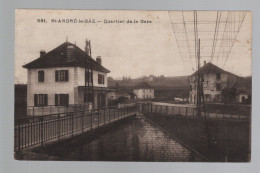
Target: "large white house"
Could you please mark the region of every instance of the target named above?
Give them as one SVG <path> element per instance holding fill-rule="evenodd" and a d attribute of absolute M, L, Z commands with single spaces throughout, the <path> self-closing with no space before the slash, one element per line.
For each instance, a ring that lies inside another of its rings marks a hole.
<path fill-rule="evenodd" d="M 153 99 L 154 97 L 154 89 L 147 83 L 145 82 L 141 82 L 143 83 L 139 83 L 133 90 L 133 93 L 136 95 L 137 99 Z"/>
<path fill-rule="evenodd" d="M 86 57 L 88 58 L 88 62 L 92 64 L 93 74 L 93 86 L 94 108 L 107 106 L 107 93 L 110 91 L 107 87 L 107 75 L 110 71 L 101 65 L 101 57 L 97 57 L 96 61 L 90 57 L 82 50 L 74 44 L 66 42 L 47 53 L 43 51 L 40 52 L 40 57 L 22 67 L 27 68 L 28 72 L 27 87 L 27 106 L 43 107 L 53 105 L 57 106 L 78 105 L 84 104 L 88 98 L 84 96 L 85 92 L 85 76 L 87 81 L 91 73 L 85 74 Z"/>
<path fill-rule="evenodd" d="M 235 75 L 222 69 L 211 63 L 207 63 L 207 65 L 204 61 L 204 66 L 200 68 L 200 73 L 203 74 L 203 87 L 204 97 L 206 102 L 222 102 L 222 98 L 221 91 L 225 88 L 229 87 L 236 79 L 238 76 Z M 190 103 L 196 104 L 197 100 L 197 79 L 198 71 L 197 71 L 190 76 L 190 92 L 189 97 Z"/>

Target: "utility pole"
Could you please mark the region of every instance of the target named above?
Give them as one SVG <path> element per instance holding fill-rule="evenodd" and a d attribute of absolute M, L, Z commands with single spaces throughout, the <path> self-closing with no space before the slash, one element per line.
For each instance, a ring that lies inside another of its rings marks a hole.
<path fill-rule="evenodd" d="M 90 71 L 91 77 L 90 76 L 91 83 L 91 87 L 90 91 L 91 89 L 90 93 L 91 91 L 90 98 L 91 103 L 92 101 L 92 106 L 94 109 L 94 92 L 93 77 L 93 70 L 92 63 L 93 62 L 89 62 L 90 67 Z M 92 55 L 91 47 L 91 43 L 89 40 L 89 47 L 90 57 L 90 61 L 91 61 Z"/>
<path fill-rule="evenodd" d="M 84 97 L 84 106 L 86 102 L 92 102 L 92 106 L 94 107 L 94 99 L 93 92 L 94 94 L 93 87 L 93 72 L 91 58 L 91 48 L 90 39 L 89 42 L 86 38 L 85 47 L 85 51 L 86 55 L 85 62 L 85 80 Z"/>
<path fill-rule="evenodd" d="M 200 67 L 200 40 L 199 38 L 198 47 L 197 57 L 198 59 L 198 69 L 197 73 L 198 71 L 197 76 L 197 112 L 198 110 L 197 115 L 200 116 L 201 116 L 201 82 Z"/>

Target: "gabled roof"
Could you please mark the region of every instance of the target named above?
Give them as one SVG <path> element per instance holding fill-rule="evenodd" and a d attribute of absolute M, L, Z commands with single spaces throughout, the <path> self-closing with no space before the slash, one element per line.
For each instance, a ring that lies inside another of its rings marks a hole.
<path fill-rule="evenodd" d="M 206 74 L 211 73 L 222 73 L 237 76 L 233 74 L 222 69 L 215 65 L 211 63 L 208 63 L 206 64 L 202 67 L 201 67 L 199 71 Z M 197 75 L 198 71 L 197 71 L 195 72 L 190 76 L 192 76 Z"/>
<path fill-rule="evenodd" d="M 102 72 L 109 73 L 110 71 L 101 65 L 85 53 L 85 52 L 75 45 L 71 43 L 67 42 L 66 42 L 45 54 L 33 61 L 23 66 L 25 68 L 31 69 L 32 68 L 41 68 L 60 67 L 69 67 L 74 66 L 85 67 L 85 58 L 87 57 L 92 65 L 93 70 L 101 71 Z M 70 62 L 67 62 L 66 58 L 67 54 L 67 47 L 69 46 L 73 46 L 74 48 L 74 55 L 75 59 Z"/>
<path fill-rule="evenodd" d="M 146 82 L 142 82 L 138 84 L 137 84 L 135 88 L 136 89 L 151 89 L 152 87 Z"/>

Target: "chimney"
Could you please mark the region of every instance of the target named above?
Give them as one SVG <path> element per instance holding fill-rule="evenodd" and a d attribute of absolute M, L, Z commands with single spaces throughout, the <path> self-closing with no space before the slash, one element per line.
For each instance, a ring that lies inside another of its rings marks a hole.
<path fill-rule="evenodd" d="M 97 62 L 101 65 L 102 65 L 102 61 L 101 56 L 97 56 L 96 58 L 96 62 Z"/>
<path fill-rule="evenodd" d="M 73 61 L 74 57 L 74 46 L 73 45 L 69 45 L 68 47 L 67 45 L 67 55 L 66 59 L 67 57 L 66 61 L 69 62 Z"/>
<path fill-rule="evenodd" d="M 40 57 L 46 54 L 46 51 L 44 50 L 40 50 Z"/>
<path fill-rule="evenodd" d="M 206 65 L 206 61 L 204 59 L 204 67 Z"/>

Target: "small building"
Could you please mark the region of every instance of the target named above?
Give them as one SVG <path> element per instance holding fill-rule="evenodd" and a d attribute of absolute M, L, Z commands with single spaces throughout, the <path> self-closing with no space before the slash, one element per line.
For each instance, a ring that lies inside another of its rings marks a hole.
<path fill-rule="evenodd" d="M 149 75 L 149 82 L 153 82 L 154 80 L 154 76 L 153 75 Z"/>
<path fill-rule="evenodd" d="M 84 105 L 89 99 L 85 93 L 85 82 L 93 78 L 93 92 L 92 99 L 94 96 L 94 108 L 103 107 L 107 106 L 108 94 L 111 90 L 107 88 L 107 75 L 110 71 L 101 65 L 101 57 L 97 57 L 96 61 L 93 59 L 86 53 L 74 44 L 66 42 L 46 53 L 45 51 L 40 51 L 40 57 L 29 63 L 23 66 L 28 71 L 27 80 L 27 106 L 36 107 L 44 107 L 52 105 L 57 106 L 80 105 Z M 85 72 L 86 61 L 87 62 L 92 65 L 92 77 L 91 73 Z M 88 88 L 92 88 L 92 86 L 88 86 Z"/>
<path fill-rule="evenodd" d="M 228 85 L 232 85 L 237 78 L 238 76 L 235 75 L 222 69 L 211 63 L 207 63 L 207 65 L 204 61 L 204 66 L 200 68 L 200 72 L 203 76 L 203 86 L 204 98 L 206 102 L 222 102 L 222 97 L 221 93 L 224 88 L 226 88 L 231 87 Z M 197 100 L 197 86 L 198 70 L 191 75 L 189 80 L 190 84 L 190 90 L 189 99 L 190 103 L 195 104 L 196 104 Z"/>
<path fill-rule="evenodd" d="M 139 83 L 133 90 L 134 95 L 135 94 L 137 99 L 154 99 L 154 88 L 153 88 L 146 82 L 141 82 L 143 83 Z"/>
<path fill-rule="evenodd" d="M 244 103 L 248 102 L 249 97 L 249 93 L 244 90 L 239 90 L 237 93 L 237 97 L 236 101 L 239 103 Z"/>

